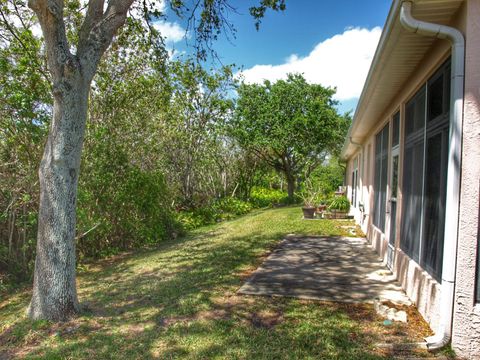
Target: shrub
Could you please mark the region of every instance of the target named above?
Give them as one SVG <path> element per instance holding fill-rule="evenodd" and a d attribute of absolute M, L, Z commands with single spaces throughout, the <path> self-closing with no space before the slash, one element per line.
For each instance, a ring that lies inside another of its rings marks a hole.
<path fill-rule="evenodd" d="M 311 180 L 316 187 L 316 188 L 320 189 L 322 196 L 327 197 L 331 195 L 343 184 L 344 176 L 344 167 L 339 164 L 337 158 L 332 158 L 327 164 L 323 164 L 316 169 L 314 171 L 310 176 Z"/>
<path fill-rule="evenodd" d="M 214 203 L 213 207 L 218 213 L 222 214 L 222 213 L 226 214 L 241 215 L 245 214 L 251 211 L 252 207 L 250 203 L 235 198 L 229 197 L 230 198 L 225 198 L 218 200 Z"/>
<path fill-rule="evenodd" d="M 285 205 L 289 203 L 288 195 L 286 192 L 276 189 L 267 188 L 259 187 L 253 187 L 250 194 L 250 201 L 254 207 L 260 207 L 258 208 L 276 206 L 281 205 Z"/>
<path fill-rule="evenodd" d="M 100 257 L 110 255 L 120 251 L 158 243 L 169 238 L 176 232 L 178 226 L 175 222 L 166 185 L 163 175 L 157 171 L 145 171 L 134 165 L 126 164 L 119 167 L 108 169 L 104 167 L 89 173 L 90 177 L 84 177 L 79 187 L 77 218 L 78 239 L 77 246 L 80 257 Z"/>
<path fill-rule="evenodd" d="M 252 210 L 252 206 L 250 203 L 234 198 L 228 197 L 230 198 L 225 198 L 217 199 L 207 206 L 190 211 L 182 211 L 177 214 L 177 219 L 185 230 L 191 230 L 206 225 L 210 225 L 218 222 L 232 219 L 240 215 L 246 214 Z"/>
<path fill-rule="evenodd" d="M 345 196 L 337 196 L 333 198 L 332 198 L 329 202 L 328 210 L 334 210 L 348 212 L 350 209 L 350 203 L 347 197 Z"/>

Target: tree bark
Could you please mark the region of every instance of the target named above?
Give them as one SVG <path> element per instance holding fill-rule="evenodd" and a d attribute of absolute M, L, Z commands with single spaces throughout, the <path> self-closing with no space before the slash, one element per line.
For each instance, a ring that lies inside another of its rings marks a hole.
<path fill-rule="evenodd" d="M 295 183 L 295 177 L 291 174 L 287 174 L 287 187 L 289 203 L 293 203 L 294 201 Z"/>
<path fill-rule="evenodd" d="M 63 321 L 80 311 L 76 289 L 76 258 L 75 245 L 77 189 L 82 149 L 87 116 L 90 85 L 101 57 L 109 46 L 118 28 L 124 24 L 127 12 L 134 0 L 110 0 L 104 12 L 104 0 L 89 0 L 86 16 L 80 30 L 76 54 L 71 54 L 71 45 L 67 40 L 64 16 L 64 2 L 60 0 L 29 0 L 28 5 L 37 15 L 45 41 L 48 67 L 52 76 L 54 105 L 52 122 L 39 171 L 40 187 L 40 200 L 38 224 L 37 245 L 32 299 L 28 311 L 30 318 Z"/>
<path fill-rule="evenodd" d="M 33 294 L 28 312 L 31 319 L 46 319 L 54 321 L 64 321 L 79 311 L 76 288 L 76 254 L 75 250 L 76 204 L 81 155 L 87 115 L 90 80 L 85 78 L 80 71 L 74 71 L 64 77 L 63 81 L 54 87 L 54 106 L 52 124 L 39 170 L 40 186 L 40 199 L 36 257 L 34 275 Z"/>

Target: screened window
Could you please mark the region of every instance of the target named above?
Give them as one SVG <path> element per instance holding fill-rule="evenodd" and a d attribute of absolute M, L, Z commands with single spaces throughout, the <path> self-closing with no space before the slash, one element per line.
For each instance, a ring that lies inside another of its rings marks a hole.
<path fill-rule="evenodd" d="M 388 124 L 376 135 L 375 146 L 375 168 L 374 191 L 374 200 L 375 202 L 374 207 L 373 224 L 383 232 L 385 231 L 385 215 L 386 211 L 387 187 L 388 165 L 388 150 L 389 126 Z"/>
<path fill-rule="evenodd" d="M 443 97 L 444 88 L 443 90 L 443 75 L 440 75 L 438 78 L 431 82 L 428 89 L 429 95 L 429 109 L 428 113 L 429 117 L 429 121 L 443 114 L 444 109 L 443 108 L 444 104 Z"/>
<path fill-rule="evenodd" d="M 354 203 L 356 187 L 355 185 L 356 179 L 355 175 L 355 171 L 352 171 L 352 175 L 351 182 L 352 186 L 351 195 L 350 203 L 353 205 Z"/>
<path fill-rule="evenodd" d="M 399 145 L 400 135 L 400 113 L 398 112 L 394 115 L 393 119 L 392 138 L 392 148 L 393 148 Z"/>
<path fill-rule="evenodd" d="M 354 161 L 352 175 L 352 187 L 351 200 L 351 204 L 355 207 L 357 207 L 358 195 L 358 175 L 359 157 L 356 157 Z"/>
<path fill-rule="evenodd" d="M 403 198 L 400 248 L 417 262 L 439 282 L 441 278 L 443 254 L 445 214 L 448 137 L 450 66 L 447 62 L 417 93 L 406 105 L 405 114 L 405 136 L 403 182 Z"/>
<path fill-rule="evenodd" d="M 424 209 L 425 213 L 424 218 L 424 230 L 422 258 L 421 264 L 430 274 L 439 279 L 442 271 L 443 250 L 445 217 L 447 168 L 448 128 L 444 128 L 428 136 L 426 147 L 426 169 L 425 184 Z"/>
<path fill-rule="evenodd" d="M 448 62 L 444 67 L 431 78 L 428 83 L 428 122 L 439 120 L 439 117 L 444 117 L 448 116 L 450 105 L 450 65 Z"/>
<path fill-rule="evenodd" d="M 425 100 L 426 90 L 424 86 L 406 106 L 405 117 L 405 135 L 406 133 L 404 152 L 403 183 L 403 211 L 401 227 L 402 238 L 401 236 L 400 246 L 403 251 L 417 262 L 419 261 L 419 249 L 422 225 L 422 220 L 421 216 L 423 204 L 423 182 L 424 160 L 424 135 L 425 113 Z M 423 107 L 423 111 L 419 110 Z"/>

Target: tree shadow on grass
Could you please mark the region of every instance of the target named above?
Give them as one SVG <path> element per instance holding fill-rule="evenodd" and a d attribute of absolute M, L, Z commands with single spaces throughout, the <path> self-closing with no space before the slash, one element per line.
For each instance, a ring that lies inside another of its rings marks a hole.
<path fill-rule="evenodd" d="M 332 359 L 380 359 L 386 357 L 371 353 L 372 338 L 364 334 L 356 319 L 343 307 L 331 304 L 283 298 L 241 296 L 234 294 L 242 282 L 241 273 L 258 265 L 262 254 L 284 236 L 285 232 L 269 232 L 253 231 L 244 236 L 232 236 L 226 241 L 210 241 L 222 234 L 210 232 L 167 243 L 155 251 L 128 256 L 121 261 L 108 264 L 82 276 L 80 290 L 81 298 L 86 300 L 87 311 L 78 318 L 63 324 L 43 324 L 37 329 L 26 319 L 19 320 L 6 331 L 17 334 L 3 343 L 5 356 L 20 356 L 28 358 L 49 358 L 162 359 L 177 358 L 200 359 L 210 358 L 275 359 L 303 358 Z"/>

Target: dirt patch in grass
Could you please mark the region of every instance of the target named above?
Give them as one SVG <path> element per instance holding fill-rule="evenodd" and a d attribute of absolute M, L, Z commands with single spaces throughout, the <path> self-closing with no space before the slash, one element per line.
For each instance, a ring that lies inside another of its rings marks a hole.
<path fill-rule="evenodd" d="M 352 304 L 328 302 L 322 302 L 322 305 L 332 310 L 345 314 L 359 326 L 358 331 L 353 331 L 348 334 L 349 339 L 355 342 L 361 341 L 372 344 L 372 353 L 382 357 L 400 359 L 423 358 L 446 358 L 441 354 L 434 354 L 421 347 L 416 348 L 416 343 L 423 343 L 426 337 L 433 335 L 432 331 L 415 306 L 399 305 L 394 304 L 389 301 L 387 301 L 382 304 L 407 312 L 408 323 L 397 322 L 393 322 L 389 325 L 384 324 L 384 319 L 375 312 L 373 305 L 369 304 Z M 392 348 L 375 346 L 375 344 L 395 344 Z"/>
<path fill-rule="evenodd" d="M 390 308 L 394 308 L 400 311 L 406 311 L 407 315 L 408 326 L 406 327 L 407 335 L 411 337 L 422 339 L 434 335 L 434 332 L 430 328 L 428 324 L 420 314 L 417 309 L 414 305 L 409 306 L 405 305 L 398 305 L 393 303 L 389 301 L 382 302 L 382 304 L 387 306 Z"/>
<path fill-rule="evenodd" d="M 246 320 L 253 326 L 257 328 L 271 329 L 280 324 L 283 323 L 284 319 L 283 313 L 279 311 L 269 310 L 265 310 L 261 311 L 252 313 L 250 317 Z"/>
<path fill-rule="evenodd" d="M 189 316 L 173 316 L 169 317 L 161 318 L 157 321 L 157 324 L 162 327 L 166 328 L 173 325 L 180 324 L 186 324 L 195 322 L 200 321 L 214 321 L 222 319 L 226 319 L 230 318 L 231 313 L 230 315 L 227 311 L 219 309 L 214 309 L 216 310 L 201 311 L 193 315 Z"/>

